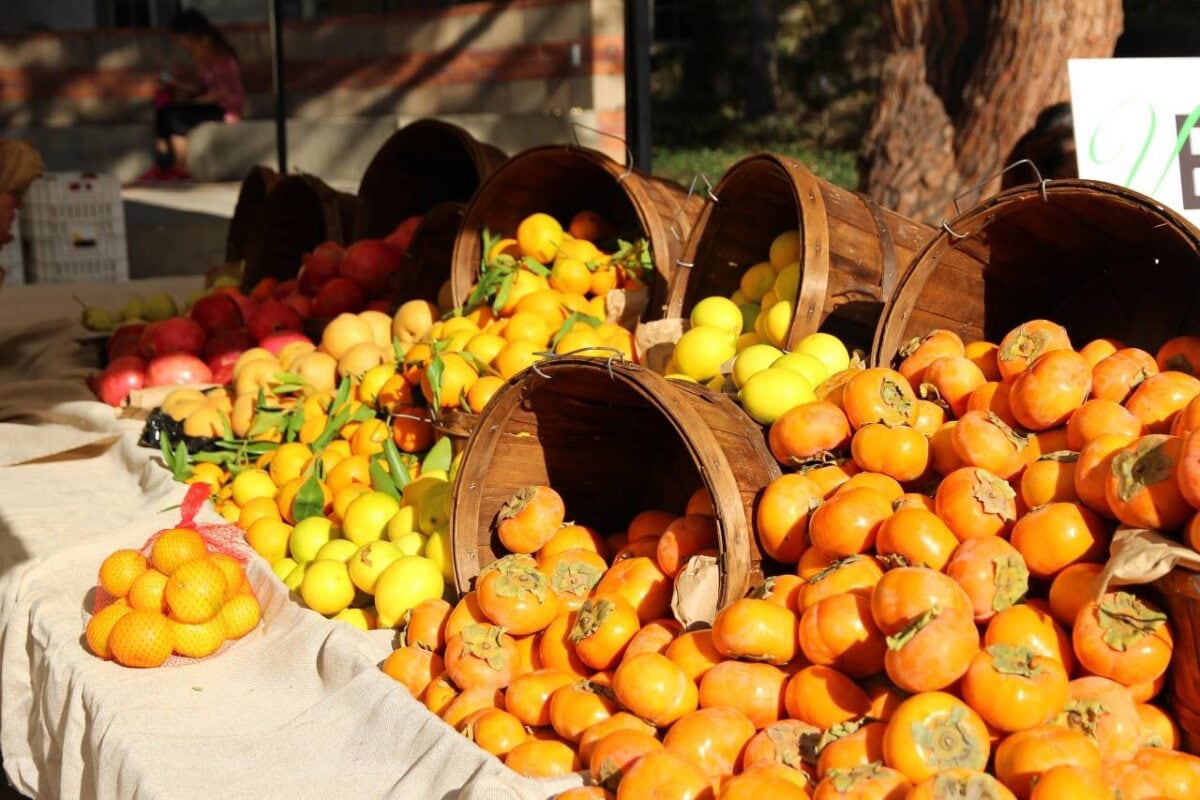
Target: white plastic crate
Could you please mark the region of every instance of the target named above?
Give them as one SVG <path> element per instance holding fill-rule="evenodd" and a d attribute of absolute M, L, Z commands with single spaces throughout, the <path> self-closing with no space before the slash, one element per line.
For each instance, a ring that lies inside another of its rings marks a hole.
<path fill-rule="evenodd" d="M 0 247 L 0 268 L 4 269 L 6 276 L 3 283 L 8 286 L 20 285 L 25 282 L 23 257 L 22 252 L 22 240 L 19 223 L 22 213 L 17 209 L 15 219 L 10 232 L 13 236 L 13 240 Z"/>
<path fill-rule="evenodd" d="M 114 176 L 89 173 L 54 172 L 45 175 L 30 186 L 23 201 L 22 230 L 27 279 L 31 282 L 54 283 L 84 281 L 121 281 L 129 278 L 124 215 L 120 183 Z"/>

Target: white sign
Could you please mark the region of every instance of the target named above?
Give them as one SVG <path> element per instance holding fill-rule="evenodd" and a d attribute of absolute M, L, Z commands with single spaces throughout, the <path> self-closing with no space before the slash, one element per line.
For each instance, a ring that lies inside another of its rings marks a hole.
<path fill-rule="evenodd" d="M 1200 58 L 1167 58 L 1159 59 L 1070 59 L 1069 74 L 1079 177 L 1102 180 L 1134 189 L 1183 214 L 1191 223 L 1200 225 L 1200 120 Z"/>

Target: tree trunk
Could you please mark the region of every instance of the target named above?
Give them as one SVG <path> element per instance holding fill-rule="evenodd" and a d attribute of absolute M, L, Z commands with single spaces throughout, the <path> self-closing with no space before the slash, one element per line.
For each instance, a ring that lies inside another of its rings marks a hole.
<path fill-rule="evenodd" d="M 746 82 L 743 88 L 745 100 L 745 117 L 750 120 L 758 119 L 774 109 L 776 25 L 771 0 L 749 0 L 746 4 L 746 27 L 747 39 Z"/>
<path fill-rule="evenodd" d="M 878 201 L 917 219 L 936 221 L 954 214 L 954 196 L 979 185 L 980 197 L 997 191 L 1004 160 L 1046 107 L 1068 99 L 1067 58 L 1110 56 L 1123 26 L 1121 0 L 890 0 L 884 10 L 884 25 L 889 37 L 881 77 L 879 101 L 860 156 L 865 190 Z"/>

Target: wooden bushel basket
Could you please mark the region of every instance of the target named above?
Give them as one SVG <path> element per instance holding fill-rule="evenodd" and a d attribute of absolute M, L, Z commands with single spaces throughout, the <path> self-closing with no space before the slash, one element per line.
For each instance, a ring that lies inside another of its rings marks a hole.
<path fill-rule="evenodd" d="M 364 173 L 359 190 L 362 207 L 355 231 L 355 239 L 386 237 L 405 218 L 425 213 L 438 204 L 446 202 L 466 203 L 483 179 L 505 160 L 505 154 L 496 147 L 479 141 L 459 126 L 433 119 L 424 119 L 411 123 L 390 136 L 375 155 Z"/>
<path fill-rule="evenodd" d="M 669 381 L 641 366 L 592 358 L 558 357 L 522 372 L 498 391 L 482 415 L 462 457 L 452 499 L 451 532 L 457 588 L 462 592 L 470 590 L 480 569 L 505 553 L 494 530 L 498 510 L 518 490 L 531 485 L 550 485 L 564 497 L 568 518 L 595 527 L 607 534 L 622 530 L 637 513 L 650 508 L 683 509 L 693 490 L 705 485 L 711 494 L 718 522 L 720 559 L 719 608 L 741 597 L 762 579 L 760 554 L 752 527 L 754 505 L 763 488 L 781 473 L 766 446 L 761 430 L 729 397 L 691 385 Z"/>
<path fill-rule="evenodd" d="M 1044 317 L 1065 325 L 1077 347 L 1097 337 L 1112 337 L 1153 352 L 1172 335 L 1200 330 L 1200 232 L 1180 216 L 1154 200 L 1129 189 L 1098 181 L 1058 180 L 1016 187 L 1001 193 L 946 223 L 915 258 L 884 310 L 873 343 L 873 363 L 891 366 L 904 344 L 937 328 L 953 330 L 967 342 L 983 339 L 994 342 L 1023 321 Z"/>
<path fill-rule="evenodd" d="M 290 175 L 280 178 L 266 196 L 256 236 L 260 244 L 252 250 L 246 266 L 242 287 L 247 291 L 263 278 L 274 277 L 281 281 L 296 277 L 301 265 L 301 256 L 323 242 L 330 241 L 348 244 L 358 201 L 354 196 L 334 190 L 318 178 L 308 175 Z"/>
<path fill-rule="evenodd" d="M 1176 569 L 1154 583 L 1154 587 L 1169 617 L 1174 635 L 1174 648 L 1170 673 L 1168 706 L 1180 728 L 1185 752 L 1200 754 L 1200 575 L 1188 570 Z"/>
<path fill-rule="evenodd" d="M 256 166 L 250 170 L 242 181 L 233 215 L 230 221 L 227 237 L 225 260 L 230 263 L 248 260 L 252 251 L 261 243 L 261 225 L 263 210 L 268 193 L 280 179 L 279 174 L 270 167 Z"/>
<path fill-rule="evenodd" d="M 465 207 L 461 202 L 448 202 L 439 204 L 425 212 L 405 255 L 401 271 L 401 281 L 394 298 L 397 305 L 415 298 L 437 304 L 440 289 L 450 276 L 451 262 L 455 240 L 461 223 Z"/>
<path fill-rule="evenodd" d="M 728 296 L 738 288 L 744 270 L 766 260 L 771 240 L 785 231 L 799 229 L 801 238 L 801 280 L 796 307 L 786 344 L 789 349 L 810 333 L 826 329 L 852 346 L 868 347 L 881 311 L 900 275 L 935 229 L 877 205 L 867 196 L 838 187 L 816 176 L 797 161 L 767 152 L 746 157 L 729 168 L 718 184 L 711 189 L 685 247 L 670 288 L 666 317 L 686 317 L 698 301 L 711 295 Z"/>
<path fill-rule="evenodd" d="M 615 226 L 620 237 L 627 241 L 648 238 L 656 272 L 645 318 L 654 319 L 660 317 L 670 277 L 701 204 L 698 197 L 688 201 L 686 189 L 673 182 L 647 175 L 615 161 L 599 151 L 575 145 L 534 147 L 513 156 L 486 179 L 469 203 L 455 244 L 452 267 L 453 288 L 456 305 L 465 301 L 479 276 L 482 252 L 482 235 L 486 227 L 492 234 L 514 235 L 521 220 L 535 212 L 548 213 L 566 225 L 577 211 L 594 210 Z"/>

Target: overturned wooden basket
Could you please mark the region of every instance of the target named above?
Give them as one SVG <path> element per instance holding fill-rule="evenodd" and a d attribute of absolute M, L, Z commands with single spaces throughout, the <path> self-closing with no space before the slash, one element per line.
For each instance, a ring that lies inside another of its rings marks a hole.
<path fill-rule="evenodd" d="M 728 397 L 688 384 L 667 380 L 645 368 L 627 363 L 575 357 L 558 357 L 524 371 L 498 391 L 481 416 L 464 452 L 452 497 L 451 532 L 457 588 L 468 592 L 481 568 L 505 553 L 494 528 L 499 509 L 517 490 L 533 485 L 550 485 L 563 496 L 569 517 L 607 533 L 623 530 L 636 513 L 650 508 L 683 509 L 691 493 L 703 485 L 710 492 L 718 524 L 719 608 L 740 598 L 762 580 L 761 555 L 753 531 L 753 510 L 759 494 L 780 472 L 766 445 L 760 428 Z"/>

